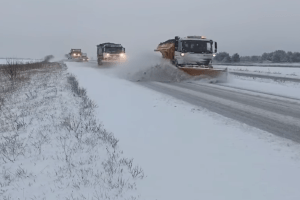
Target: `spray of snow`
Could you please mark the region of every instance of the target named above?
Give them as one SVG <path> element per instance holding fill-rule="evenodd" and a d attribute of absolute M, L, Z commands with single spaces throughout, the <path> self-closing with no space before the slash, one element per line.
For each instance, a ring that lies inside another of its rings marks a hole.
<path fill-rule="evenodd" d="M 105 68 L 107 72 L 111 74 L 120 78 L 132 81 L 148 81 L 171 82 L 194 81 L 207 82 L 213 83 L 218 81 L 218 79 L 205 76 L 200 76 L 194 77 L 187 74 L 180 70 L 170 63 L 170 61 L 161 57 L 160 53 L 146 52 L 142 52 L 135 55 L 131 55 L 126 62 L 117 64 L 106 63 L 102 68 Z"/>

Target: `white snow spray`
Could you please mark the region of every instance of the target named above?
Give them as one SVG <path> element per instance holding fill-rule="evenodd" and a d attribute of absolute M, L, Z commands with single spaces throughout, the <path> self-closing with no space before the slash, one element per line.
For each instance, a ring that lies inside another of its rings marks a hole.
<path fill-rule="evenodd" d="M 174 82 L 179 82 L 185 80 L 190 79 L 190 76 L 181 71 L 171 64 L 169 60 L 162 58 L 160 53 L 145 52 L 141 52 L 134 55 L 129 55 L 127 62 L 115 65 L 111 68 L 110 72 L 114 74 L 120 78 L 124 78 L 131 81 L 153 81 Z"/>
<path fill-rule="evenodd" d="M 217 78 L 212 79 L 209 77 L 203 75 L 195 77 L 196 76 L 191 76 L 171 64 L 169 60 L 163 59 L 160 53 L 158 53 L 147 51 L 128 55 L 128 59 L 126 62 L 117 64 L 106 64 L 106 66 L 101 66 L 107 69 L 106 72 L 118 77 L 124 79 L 137 82 L 142 81 L 150 81 L 169 82 L 173 82 L 194 81 L 211 83 L 218 82 Z"/>

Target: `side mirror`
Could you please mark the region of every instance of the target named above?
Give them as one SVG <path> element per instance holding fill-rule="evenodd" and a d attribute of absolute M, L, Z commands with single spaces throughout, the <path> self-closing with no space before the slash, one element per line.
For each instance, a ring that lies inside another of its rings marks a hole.
<path fill-rule="evenodd" d="M 124 54 L 125 52 L 125 48 L 123 48 L 124 50 Z"/>
<path fill-rule="evenodd" d="M 215 53 L 217 53 L 217 42 L 215 42 Z"/>

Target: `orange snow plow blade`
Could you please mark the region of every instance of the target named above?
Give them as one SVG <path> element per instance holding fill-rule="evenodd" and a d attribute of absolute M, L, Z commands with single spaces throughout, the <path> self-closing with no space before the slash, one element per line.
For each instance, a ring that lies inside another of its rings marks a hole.
<path fill-rule="evenodd" d="M 182 68 L 178 68 L 191 76 L 198 76 L 202 75 L 207 76 L 214 78 L 222 75 L 226 75 L 227 77 L 227 68 L 225 69 L 220 69 L 204 68 L 191 68 L 186 67 Z"/>
<path fill-rule="evenodd" d="M 153 51 L 157 51 L 161 52 L 163 58 L 172 60 L 173 59 L 174 59 L 175 46 L 174 43 L 169 43 L 165 44 L 162 44 L 157 47 L 158 48 Z"/>

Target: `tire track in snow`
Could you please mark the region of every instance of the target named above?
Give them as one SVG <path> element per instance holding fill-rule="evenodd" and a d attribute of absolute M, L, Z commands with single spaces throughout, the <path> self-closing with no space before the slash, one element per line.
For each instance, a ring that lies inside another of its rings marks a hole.
<path fill-rule="evenodd" d="M 287 138 L 300 143 L 300 108 L 298 103 L 288 101 L 291 99 L 284 100 L 284 98 L 278 99 L 270 99 L 259 95 L 255 96 L 250 94 L 228 91 L 217 88 L 211 87 L 207 84 L 202 84 L 196 85 L 185 83 L 172 83 L 150 82 L 144 82 L 143 85 L 147 87 L 174 97 L 195 105 L 203 107 L 222 115 L 261 129 L 279 136 Z"/>

